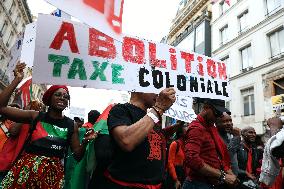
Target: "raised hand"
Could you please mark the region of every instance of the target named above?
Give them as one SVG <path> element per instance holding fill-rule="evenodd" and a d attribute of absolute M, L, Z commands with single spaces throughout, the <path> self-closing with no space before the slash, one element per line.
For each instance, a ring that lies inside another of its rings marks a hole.
<path fill-rule="evenodd" d="M 159 93 L 159 95 L 156 100 L 156 102 L 154 106 L 164 113 L 166 110 L 170 108 L 175 101 L 176 99 L 176 95 L 175 97 L 176 92 L 175 92 L 174 88 L 167 88 L 163 90 Z"/>
<path fill-rule="evenodd" d="M 14 72 L 15 79 L 20 80 L 22 80 L 24 77 L 24 70 L 26 66 L 26 65 L 27 64 L 18 62 L 13 72 Z"/>

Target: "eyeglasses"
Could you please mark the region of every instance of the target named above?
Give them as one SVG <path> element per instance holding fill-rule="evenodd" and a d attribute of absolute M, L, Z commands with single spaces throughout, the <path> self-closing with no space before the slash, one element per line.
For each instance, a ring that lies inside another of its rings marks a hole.
<path fill-rule="evenodd" d="M 59 92 L 55 92 L 54 95 L 54 96 L 59 97 L 61 97 L 66 100 L 70 100 L 70 95 L 66 93 Z"/>

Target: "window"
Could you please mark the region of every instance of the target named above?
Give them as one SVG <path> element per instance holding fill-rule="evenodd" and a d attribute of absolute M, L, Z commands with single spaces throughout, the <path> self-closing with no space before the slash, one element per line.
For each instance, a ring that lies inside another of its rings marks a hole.
<path fill-rule="evenodd" d="M 17 26 L 20 20 L 20 15 L 18 14 L 15 20 L 15 25 Z"/>
<path fill-rule="evenodd" d="M 273 57 L 282 53 L 284 53 L 284 30 L 282 27 L 280 30 L 276 31 L 270 35 L 269 36 L 271 51 L 271 53 L 272 57 Z"/>
<path fill-rule="evenodd" d="M 221 58 L 221 61 L 225 63 L 227 66 L 229 62 L 229 56 L 225 56 L 227 57 Z"/>
<path fill-rule="evenodd" d="M 252 60 L 251 45 L 248 46 L 240 50 L 241 54 L 242 62 L 242 69 L 244 70 L 248 68 L 251 68 L 253 64 Z"/>
<path fill-rule="evenodd" d="M 240 31 L 241 32 L 246 31 L 244 30 L 248 29 L 248 10 L 246 10 L 246 11 L 242 13 L 242 14 L 238 16 Z"/>
<path fill-rule="evenodd" d="M 181 0 L 178 6 L 177 14 L 184 8 L 187 2 L 187 0 Z"/>
<path fill-rule="evenodd" d="M 3 37 L 4 33 L 6 32 L 8 24 L 7 25 L 7 21 L 4 21 L 4 22 L 1 28 L 0 32 L 0 36 Z"/>
<path fill-rule="evenodd" d="M 194 32 L 191 32 L 185 39 L 180 42 L 177 46 L 179 49 L 188 51 L 193 52 L 194 50 Z"/>
<path fill-rule="evenodd" d="M 224 2 L 226 1 L 222 1 L 220 4 L 220 15 L 222 15 L 230 8 L 228 4 L 226 3 Z"/>
<path fill-rule="evenodd" d="M 224 26 L 224 27 L 220 29 L 220 43 L 221 45 L 225 44 L 228 40 L 228 25 Z"/>
<path fill-rule="evenodd" d="M 9 10 L 9 14 L 12 15 L 14 11 L 15 7 L 15 3 L 13 2 Z"/>
<path fill-rule="evenodd" d="M 274 87 L 274 95 L 279 95 L 284 94 L 284 78 L 283 78 L 273 81 Z"/>
<path fill-rule="evenodd" d="M 278 10 L 281 6 L 281 0 L 266 0 L 267 6 L 267 13 L 270 14 L 271 14 Z"/>
<path fill-rule="evenodd" d="M 252 87 L 250 88 L 246 88 L 248 89 L 241 90 L 241 93 L 243 101 L 243 110 L 244 116 L 255 115 L 255 111 L 254 94 L 254 88 Z"/>
<path fill-rule="evenodd" d="M 197 46 L 204 42 L 205 34 L 205 29 L 204 25 L 205 26 L 204 22 L 200 24 L 196 29 L 196 46 Z"/>
<path fill-rule="evenodd" d="M 226 101 L 225 103 L 225 107 L 230 111 L 231 111 L 230 106 L 231 102 L 230 101 Z"/>
<path fill-rule="evenodd" d="M 9 47 L 12 39 L 13 39 L 14 35 L 15 34 L 11 31 L 10 35 L 9 36 L 8 40 L 6 44 L 7 47 Z"/>

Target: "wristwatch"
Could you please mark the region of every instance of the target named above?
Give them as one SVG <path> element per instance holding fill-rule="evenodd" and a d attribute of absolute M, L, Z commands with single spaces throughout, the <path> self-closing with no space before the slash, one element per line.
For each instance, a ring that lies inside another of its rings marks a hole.
<path fill-rule="evenodd" d="M 148 116 L 153 120 L 155 124 L 159 122 L 160 121 L 158 117 L 153 113 L 149 111 L 147 112 L 147 116 Z"/>
<path fill-rule="evenodd" d="M 221 171 L 221 174 L 219 178 L 219 184 L 224 184 L 226 179 L 226 174 L 223 170 L 219 170 Z"/>

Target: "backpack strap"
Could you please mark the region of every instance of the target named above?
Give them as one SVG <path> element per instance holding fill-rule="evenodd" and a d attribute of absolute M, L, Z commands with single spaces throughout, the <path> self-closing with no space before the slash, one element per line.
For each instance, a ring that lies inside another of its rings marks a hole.
<path fill-rule="evenodd" d="M 36 126 L 39 121 L 45 116 L 45 113 L 43 112 L 39 112 L 38 116 L 33 120 L 32 121 L 29 129 L 29 133 L 28 137 L 25 142 L 23 146 L 16 159 L 15 160 L 16 163 L 17 161 L 23 152 L 27 147 L 31 140 L 33 131 L 36 129 Z"/>

